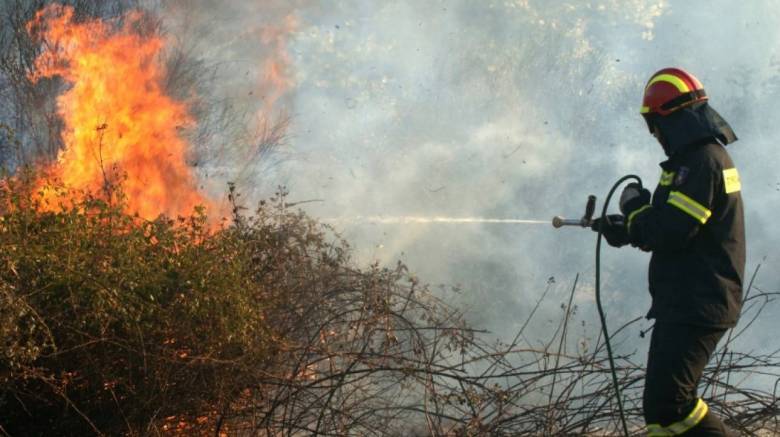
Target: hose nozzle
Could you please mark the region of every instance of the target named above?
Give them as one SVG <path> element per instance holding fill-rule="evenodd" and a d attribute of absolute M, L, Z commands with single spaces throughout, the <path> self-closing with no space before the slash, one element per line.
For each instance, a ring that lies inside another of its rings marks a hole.
<path fill-rule="evenodd" d="M 589 195 L 586 205 L 585 215 L 580 219 L 566 219 L 560 216 L 557 216 L 552 219 L 552 223 L 553 227 L 558 228 L 565 226 L 577 226 L 585 228 L 591 226 L 593 215 L 595 211 L 596 201 L 596 196 L 592 195 Z"/>

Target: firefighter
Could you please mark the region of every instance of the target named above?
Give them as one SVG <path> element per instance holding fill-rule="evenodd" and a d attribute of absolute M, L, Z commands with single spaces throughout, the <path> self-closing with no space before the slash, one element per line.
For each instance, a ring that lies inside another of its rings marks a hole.
<path fill-rule="evenodd" d="M 652 253 L 649 268 L 649 290 L 653 300 L 647 317 L 655 321 L 650 343 L 643 398 L 643 407 L 648 436 L 726 436 L 735 435 L 708 408 L 707 404 L 697 396 L 697 387 L 704 368 L 724 333 L 736 324 L 741 310 L 745 257 L 745 239 L 740 176 L 725 147 L 737 139 L 729 124 L 710 106 L 703 86 L 693 75 L 679 68 L 666 68 L 655 73 L 646 85 L 641 112 L 650 131 L 661 145 L 668 159 L 661 163 L 661 177 L 653 195 L 638 184 L 630 184 L 623 190 L 620 200 L 621 220 L 597 221 L 593 228 L 602 230 L 608 243 L 618 247 L 628 244 Z"/>

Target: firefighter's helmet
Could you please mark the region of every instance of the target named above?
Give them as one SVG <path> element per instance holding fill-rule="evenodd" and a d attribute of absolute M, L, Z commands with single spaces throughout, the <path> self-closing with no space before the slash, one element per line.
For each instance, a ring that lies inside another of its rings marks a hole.
<path fill-rule="evenodd" d="M 696 77 L 680 68 L 665 68 L 655 73 L 648 82 L 645 88 L 642 106 L 640 112 L 646 116 L 653 114 L 665 116 L 677 110 L 708 99 L 703 86 Z"/>

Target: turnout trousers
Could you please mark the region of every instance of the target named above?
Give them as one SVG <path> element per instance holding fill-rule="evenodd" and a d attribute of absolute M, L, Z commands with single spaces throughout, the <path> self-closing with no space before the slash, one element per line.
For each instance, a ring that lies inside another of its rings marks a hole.
<path fill-rule="evenodd" d="M 736 436 L 709 409 L 706 403 L 697 396 L 697 386 L 705 367 L 726 329 L 695 326 L 657 321 L 653 330 L 650 344 L 643 397 L 643 409 L 649 437 L 673 436 L 706 437 Z"/>

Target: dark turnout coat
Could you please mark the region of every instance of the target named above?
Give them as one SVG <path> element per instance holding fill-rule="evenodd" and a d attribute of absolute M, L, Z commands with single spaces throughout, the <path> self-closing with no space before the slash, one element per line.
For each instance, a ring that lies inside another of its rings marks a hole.
<path fill-rule="evenodd" d="M 705 103 L 657 121 L 662 134 L 662 143 L 670 159 L 661 164 L 662 174 L 651 203 L 630 215 L 627 222 L 629 239 L 633 245 L 652 252 L 649 270 L 649 287 L 652 298 L 652 305 L 647 317 L 660 321 L 718 328 L 732 327 L 736 324 L 741 310 L 745 257 L 745 243 L 743 209 L 739 173 L 724 146 L 736 138 L 728 125 Z"/>

